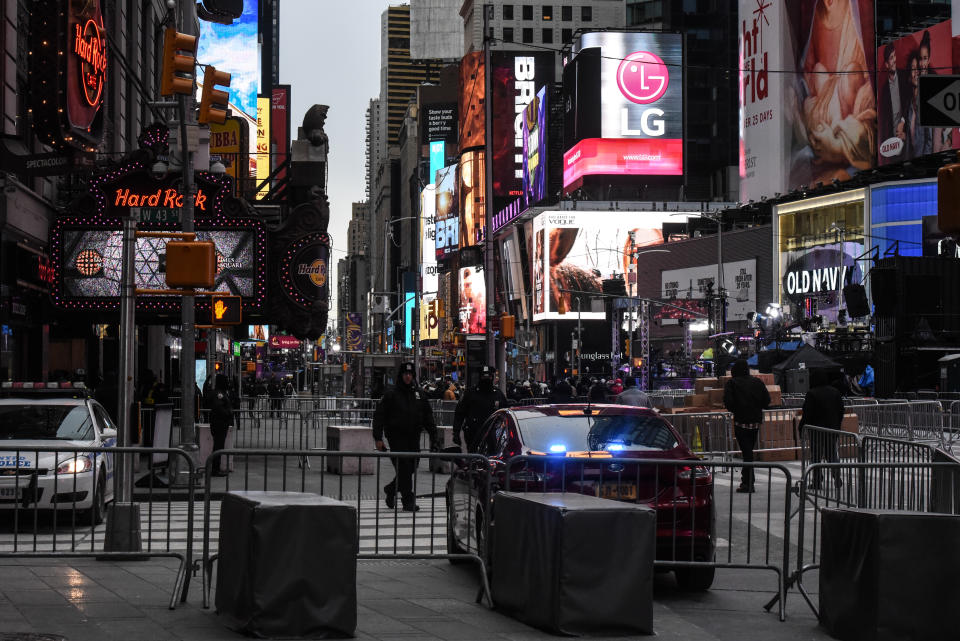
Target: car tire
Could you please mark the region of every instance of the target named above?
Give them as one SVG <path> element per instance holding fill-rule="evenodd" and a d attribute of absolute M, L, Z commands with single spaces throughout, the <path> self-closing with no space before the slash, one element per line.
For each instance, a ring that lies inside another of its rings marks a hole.
<path fill-rule="evenodd" d="M 715 567 L 711 566 L 705 567 L 678 567 L 674 569 L 675 578 L 680 589 L 689 592 L 701 592 L 709 590 L 714 580 L 715 574 Z"/>
<path fill-rule="evenodd" d="M 86 525 L 99 525 L 104 521 L 106 513 L 105 487 L 106 487 L 104 475 L 101 473 L 98 478 L 92 501 L 91 507 L 82 514 L 82 522 Z"/>

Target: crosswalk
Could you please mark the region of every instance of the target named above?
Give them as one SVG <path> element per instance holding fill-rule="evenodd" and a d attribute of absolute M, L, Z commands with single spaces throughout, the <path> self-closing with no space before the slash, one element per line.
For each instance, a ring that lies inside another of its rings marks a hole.
<path fill-rule="evenodd" d="M 358 510 L 359 550 L 360 555 L 381 554 L 442 554 L 446 548 L 446 503 L 443 495 L 418 499 L 421 511 L 412 513 L 387 508 L 384 503 L 373 498 L 356 498 L 347 502 Z M 4 519 L 0 524 L 0 553 L 57 552 L 98 552 L 102 550 L 107 527 L 106 522 L 94 527 L 71 526 L 69 515 L 59 515 L 56 524 L 50 514 L 39 514 L 35 520 L 31 514 L 17 519 Z M 142 550 L 150 552 L 184 552 L 190 537 L 190 511 L 186 500 L 168 503 L 140 503 L 140 516 Z M 204 514 L 202 502 L 194 507 L 192 537 L 195 555 L 202 553 L 204 532 Z M 220 502 L 211 502 L 209 539 L 212 553 L 216 552 L 220 534 Z"/>

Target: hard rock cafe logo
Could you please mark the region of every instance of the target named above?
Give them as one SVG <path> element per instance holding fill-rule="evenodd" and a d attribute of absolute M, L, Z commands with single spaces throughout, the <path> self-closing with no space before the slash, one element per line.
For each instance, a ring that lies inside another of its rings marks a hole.
<path fill-rule="evenodd" d="M 89 105 L 95 107 L 99 105 L 102 96 L 106 72 L 107 62 L 105 40 L 101 29 L 93 19 L 88 19 L 85 24 L 75 23 L 73 51 L 80 60 L 80 76 L 85 98 Z"/>
<path fill-rule="evenodd" d="M 327 273 L 326 263 L 321 259 L 315 259 L 312 263 L 308 264 L 304 263 L 300 263 L 297 267 L 297 274 L 307 276 L 315 287 L 321 287 L 326 283 Z"/>

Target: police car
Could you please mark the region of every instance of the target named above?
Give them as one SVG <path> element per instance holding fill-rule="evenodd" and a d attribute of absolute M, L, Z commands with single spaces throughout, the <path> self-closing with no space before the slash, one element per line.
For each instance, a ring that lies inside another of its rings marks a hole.
<path fill-rule="evenodd" d="M 71 448 L 108 448 L 117 444 L 117 427 L 104 408 L 89 396 L 82 384 L 4 382 L 0 388 L 0 510 L 25 509 L 71 511 L 76 513 L 77 522 L 98 524 L 104 519 L 106 502 L 113 499 L 113 456 L 110 452 L 71 451 Z M 57 451 L 49 452 L 30 450 L 36 447 L 56 447 Z"/>

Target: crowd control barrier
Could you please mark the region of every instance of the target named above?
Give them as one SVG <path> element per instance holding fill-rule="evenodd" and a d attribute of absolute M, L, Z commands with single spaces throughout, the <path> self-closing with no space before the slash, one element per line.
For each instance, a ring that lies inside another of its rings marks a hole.
<path fill-rule="evenodd" d="M 7 449 L 13 465 L 3 465 L 0 488 L 0 558 L 65 558 L 94 557 L 100 559 L 123 560 L 151 558 L 176 558 L 179 565 L 169 604 L 172 610 L 187 598 L 194 543 L 194 486 L 193 461 L 180 449 L 125 447 L 94 448 L 50 446 Z M 139 516 L 139 542 L 132 536 L 122 546 L 112 542 L 108 530 L 112 516 L 112 505 L 120 494 L 116 491 L 115 462 L 119 456 L 127 456 L 132 471 L 138 457 L 148 468 L 151 461 L 176 459 L 176 464 L 189 472 L 186 476 L 187 487 L 174 490 L 152 473 L 130 475 L 126 482 L 131 484 L 132 503 Z"/>
<path fill-rule="evenodd" d="M 689 413 L 666 415 L 661 416 L 673 425 L 681 435 L 684 441 L 695 454 L 712 459 L 725 459 L 730 458 L 731 452 L 739 451 L 733 437 L 733 424 L 732 415 L 727 412 L 707 412 L 705 413 Z"/>
<path fill-rule="evenodd" d="M 203 605 L 209 608 L 217 539 L 212 525 L 219 520 L 219 497 L 232 490 L 309 492 L 336 499 L 357 506 L 358 559 L 449 559 L 453 562 L 468 561 L 477 563 L 481 580 L 480 595 L 490 599 L 487 569 L 487 522 L 473 522 L 474 510 L 464 510 L 466 521 L 455 524 L 477 534 L 467 539 L 466 547 L 450 543 L 448 525 L 456 507 L 450 504 L 447 484 L 452 472 L 433 471 L 439 469 L 461 469 L 474 483 L 474 492 L 489 496 L 488 458 L 474 454 L 447 454 L 400 452 L 332 452 L 308 450 L 229 449 L 218 454 L 233 458 L 233 473 L 222 480 L 212 475 L 212 457 L 206 462 L 203 516 Z M 394 478 L 394 462 L 410 461 L 414 467 L 413 490 L 419 511 L 404 511 L 400 496 L 396 495 L 393 507 L 387 507 L 385 486 Z"/>
<path fill-rule="evenodd" d="M 492 459 L 492 489 L 502 488 L 511 492 L 574 492 L 649 505 L 657 510 L 657 540 L 655 566 L 675 571 L 679 584 L 699 588 L 710 585 L 716 568 L 735 568 L 773 572 L 777 578 L 777 595 L 784 595 L 786 570 L 789 566 L 791 493 L 792 477 L 788 468 L 778 463 L 737 463 L 720 461 L 548 456 L 517 456 L 504 463 Z M 755 476 L 755 494 L 733 493 L 744 468 L 752 469 Z M 785 620 L 785 609 L 780 607 L 780 621 Z"/>

